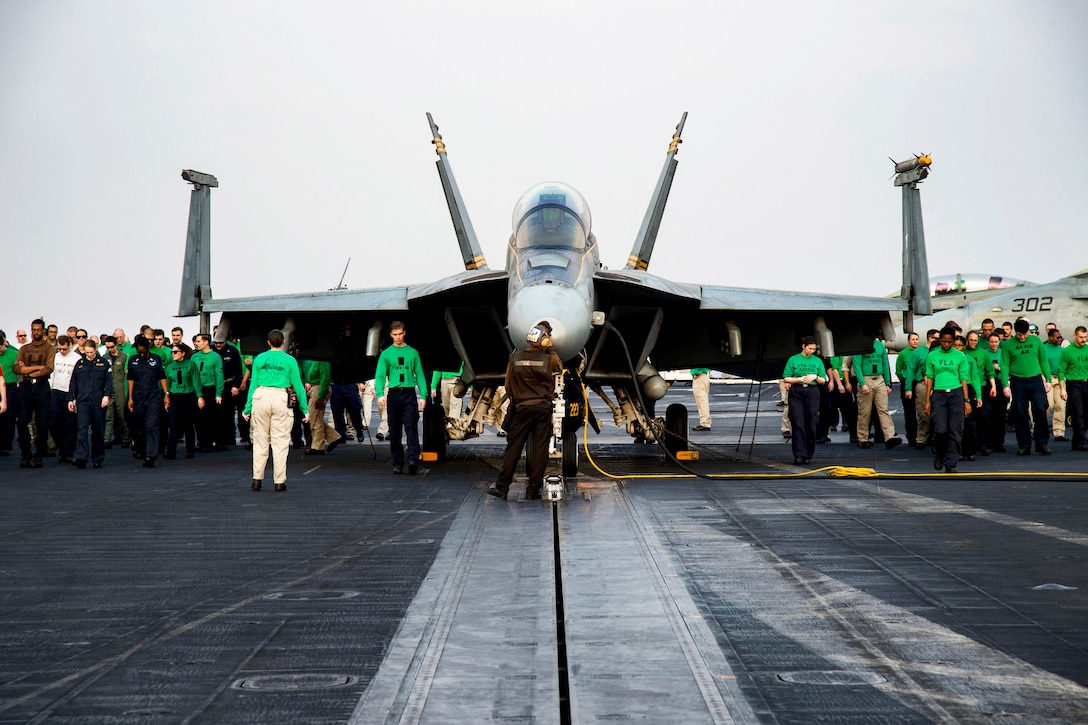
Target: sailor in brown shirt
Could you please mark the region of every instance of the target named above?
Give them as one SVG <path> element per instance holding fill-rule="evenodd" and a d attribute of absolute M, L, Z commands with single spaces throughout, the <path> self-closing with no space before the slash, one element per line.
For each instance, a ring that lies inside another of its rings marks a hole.
<path fill-rule="evenodd" d="M 507 448 L 497 482 L 488 489 L 487 493 L 501 499 L 506 498 L 523 448 L 531 431 L 533 436 L 531 465 L 525 499 L 540 499 L 544 475 L 548 461 L 548 452 L 551 433 L 555 375 L 562 372 L 562 364 L 551 345 L 551 324 L 542 320 L 530 329 L 526 337 L 531 346 L 525 350 L 515 350 L 510 356 L 504 385 L 511 400 L 512 418 L 508 428 Z"/>
<path fill-rule="evenodd" d="M 31 326 L 32 341 L 21 346 L 12 370 L 19 376 L 17 400 L 18 404 L 17 423 L 21 468 L 42 468 L 42 455 L 47 451 L 49 430 L 51 399 L 49 377 L 52 373 L 56 349 L 45 337 L 45 327 L 43 319 L 35 319 Z M 31 447 L 30 422 L 33 416 L 35 420 L 36 430 L 33 451 Z"/>

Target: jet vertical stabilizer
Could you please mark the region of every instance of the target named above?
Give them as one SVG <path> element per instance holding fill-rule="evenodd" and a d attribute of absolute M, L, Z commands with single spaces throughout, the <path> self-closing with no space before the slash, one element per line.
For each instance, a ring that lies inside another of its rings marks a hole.
<path fill-rule="evenodd" d="M 208 325 L 202 307 L 204 301 L 212 298 L 210 283 L 210 189 L 218 187 L 218 180 L 212 175 L 187 169 L 181 172 L 182 178 L 193 185 L 190 207 L 178 316 L 185 317 L 201 314 L 201 332 L 208 332 Z"/>
<path fill-rule="evenodd" d="M 895 163 L 894 185 L 902 187 L 902 225 L 903 241 L 902 252 L 903 276 L 901 297 L 908 302 L 908 310 L 905 314 L 905 330 L 912 326 L 910 320 L 914 315 L 925 316 L 932 314 L 932 307 L 920 197 L 918 186 L 928 175 L 932 160 L 929 155 L 920 155 L 902 162 Z"/>
<path fill-rule="evenodd" d="M 436 163 L 458 241 L 466 270 L 485 270 L 489 269 L 475 233 L 448 160 L 446 149 L 438 127 L 434 122 L 431 114 L 427 112 L 427 117 L 433 137 L 432 142 L 436 147 L 436 152 L 439 158 Z"/>
<path fill-rule="evenodd" d="M 646 270 L 650 260 L 677 165 L 676 156 L 687 114 L 685 111 L 668 146 L 666 160 L 630 255 L 624 269 Z"/>

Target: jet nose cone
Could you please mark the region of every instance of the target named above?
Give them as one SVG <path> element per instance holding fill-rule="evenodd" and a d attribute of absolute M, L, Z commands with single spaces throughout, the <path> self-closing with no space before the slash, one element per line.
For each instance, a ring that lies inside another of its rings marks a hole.
<path fill-rule="evenodd" d="M 565 361 L 573 358 L 584 348 L 590 334 L 591 304 L 574 288 L 550 284 L 540 284 L 524 288 L 517 293 L 508 311 L 508 330 L 513 343 L 520 350 L 529 346 L 526 336 L 531 327 L 545 319 L 552 327 L 552 344 L 560 358 Z"/>

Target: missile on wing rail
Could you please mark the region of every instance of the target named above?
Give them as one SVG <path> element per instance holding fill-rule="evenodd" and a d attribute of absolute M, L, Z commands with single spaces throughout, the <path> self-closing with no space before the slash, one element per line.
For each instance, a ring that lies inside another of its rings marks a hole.
<path fill-rule="evenodd" d="M 892 158 L 896 175 L 894 183 L 895 186 L 902 186 L 918 182 L 926 178 L 928 175 L 932 160 L 928 154 L 921 154 L 900 162 L 896 162 Z"/>

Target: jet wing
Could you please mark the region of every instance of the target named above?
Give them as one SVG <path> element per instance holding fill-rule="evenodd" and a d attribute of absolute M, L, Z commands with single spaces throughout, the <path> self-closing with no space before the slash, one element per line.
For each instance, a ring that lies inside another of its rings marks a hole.
<path fill-rule="evenodd" d="M 507 287 L 506 271 L 474 270 L 456 274 L 428 284 L 207 300 L 203 310 L 223 313 L 219 324 L 240 337 L 243 351 L 255 354 L 267 349 L 266 339 L 269 329 L 289 330 L 290 349 L 304 359 L 340 361 L 351 366 L 359 380 L 372 378 L 378 349 L 389 345 L 388 326 L 394 319 L 405 323 L 408 343 L 417 349 L 427 370 L 458 370 L 463 358 L 457 344 L 471 348 L 482 363 L 494 360 L 499 372 L 504 372 L 509 349 L 504 330 Z M 368 335 L 374 340 L 369 346 Z"/>
<path fill-rule="evenodd" d="M 748 377 L 767 379 L 778 377 L 786 359 L 799 351 L 801 338 L 820 329 L 821 354 L 851 354 L 870 350 L 874 336 L 892 335 L 890 312 L 906 309 L 904 300 L 817 293 L 807 293 L 679 283 L 640 270 L 598 270 L 594 275 L 599 309 L 609 310 L 609 323 L 626 338 L 632 355 L 638 361 L 648 356 L 657 369 L 707 367 Z M 595 339 L 587 378 L 604 377 L 623 371 L 626 365 L 605 331 Z"/>

